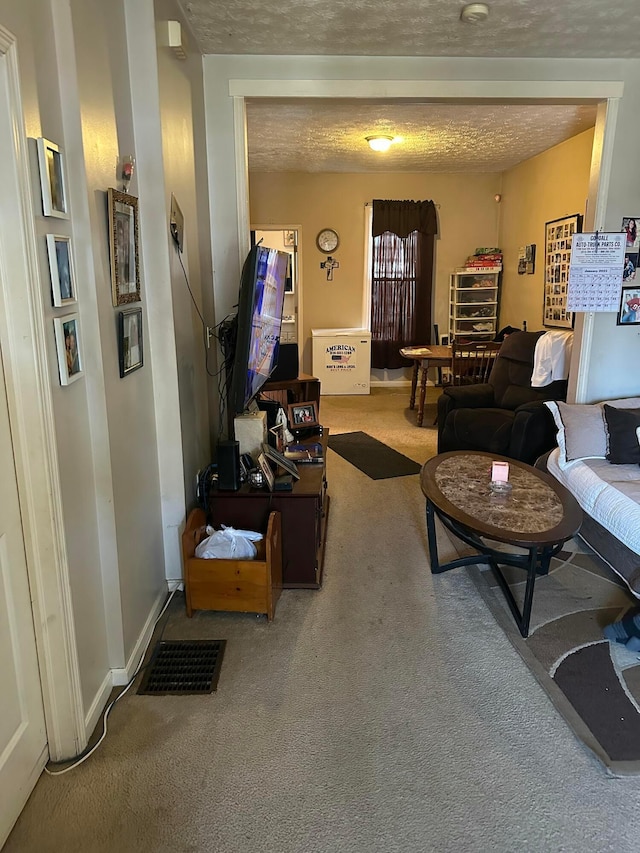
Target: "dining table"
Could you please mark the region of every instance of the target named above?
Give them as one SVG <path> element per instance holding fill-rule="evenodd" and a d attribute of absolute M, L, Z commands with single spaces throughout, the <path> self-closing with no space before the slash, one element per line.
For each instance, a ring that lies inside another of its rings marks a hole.
<path fill-rule="evenodd" d="M 400 349 L 400 354 L 404 357 L 413 361 L 410 403 L 409 407 L 412 411 L 415 407 L 418 378 L 420 382 L 420 391 L 417 415 L 417 425 L 422 427 L 424 416 L 424 411 L 428 371 L 430 367 L 451 368 L 452 364 L 452 347 L 448 345 L 425 345 L 404 347 Z"/>

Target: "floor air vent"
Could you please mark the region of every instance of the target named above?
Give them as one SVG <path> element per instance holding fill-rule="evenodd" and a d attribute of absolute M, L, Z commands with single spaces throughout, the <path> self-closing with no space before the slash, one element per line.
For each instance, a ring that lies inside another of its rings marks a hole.
<path fill-rule="evenodd" d="M 210 693 L 216 690 L 226 642 L 225 640 L 182 640 L 180 641 L 164 641 L 157 643 L 150 662 L 137 693 L 159 695 L 171 694 L 175 695 L 202 694 Z"/>

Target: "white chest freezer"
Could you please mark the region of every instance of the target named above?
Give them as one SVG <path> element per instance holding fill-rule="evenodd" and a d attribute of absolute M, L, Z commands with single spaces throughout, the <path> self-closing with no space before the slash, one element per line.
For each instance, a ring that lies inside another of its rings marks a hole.
<path fill-rule="evenodd" d="M 371 334 L 368 330 L 358 329 L 313 329 L 311 333 L 312 337 L 312 372 L 321 382 L 321 395 L 341 395 L 370 394 Z"/>

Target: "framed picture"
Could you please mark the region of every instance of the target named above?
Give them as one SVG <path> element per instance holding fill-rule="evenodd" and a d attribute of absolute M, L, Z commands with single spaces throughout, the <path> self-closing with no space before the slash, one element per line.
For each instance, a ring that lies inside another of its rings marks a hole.
<path fill-rule="evenodd" d="M 621 231 L 626 233 L 626 247 L 625 249 L 627 253 L 638 253 L 640 250 L 640 216 L 634 217 L 623 217 Z"/>
<path fill-rule="evenodd" d="M 316 401 L 302 402 L 288 405 L 288 417 L 291 428 L 296 429 L 320 426 L 318 419 L 318 411 Z"/>
<path fill-rule="evenodd" d="M 118 315 L 118 347 L 120 374 L 121 378 L 143 366 L 142 307 L 121 311 Z"/>
<path fill-rule="evenodd" d="M 296 234 L 295 230 L 284 230 L 283 235 L 283 243 L 285 247 L 295 247 L 295 240 Z"/>
<path fill-rule="evenodd" d="M 38 157 L 42 199 L 44 215 L 67 219 L 69 215 L 63 158 L 63 153 L 57 145 L 40 136 L 36 141 Z"/>
<path fill-rule="evenodd" d="M 622 292 L 619 312 L 617 318 L 617 325 L 640 325 L 640 286 L 634 287 L 623 287 Z"/>
<path fill-rule="evenodd" d="M 47 234 L 46 238 L 52 293 L 52 302 L 55 307 L 61 307 L 77 302 L 75 281 L 70 237 L 52 234 Z"/>
<path fill-rule="evenodd" d="M 274 487 L 275 479 L 274 473 L 264 453 L 261 452 L 258 456 L 257 461 L 258 467 L 264 476 L 270 491 L 273 491 Z"/>
<path fill-rule="evenodd" d="M 284 445 L 284 423 L 279 423 L 269 429 L 270 436 L 274 437 L 269 439 L 277 451 L 282 452 Z"/>
<path fill-rule="evenodd" d="M 74 382 L 83 375 L 83 367 L 81 353 L 81 340 L 78 314 L 71 314 L 53 319 L 60 381 L 61 385 L 65 386 Z"/>
<path fill-rule="evenodd" d="M 573 234 L 582 232 L 582 214 L 575 214 L 545 223 L 545 256 L 543 322 L 544 327 L 573 328 L 574 313 L 566 311 L 568 289 L 569 269 Z"/>
<path fill-rule="evenodd" d="M 299 479 L 300 475 L 296 463 L 292 460 L 288 458 L 268 444 L 264 443 L 262 447 L 264 455 L 278 466 L 285 470 L 288 474 L 292 475 L 295 479 Z"/>
<path fill-rule="evenodd" d="M 112 297 L 114 307 L 124 304 L 140 301 L 140 287 L 138 241 L 138 198 L 111 188 L 108 191 L 108 210 L 112 283 Z"/>

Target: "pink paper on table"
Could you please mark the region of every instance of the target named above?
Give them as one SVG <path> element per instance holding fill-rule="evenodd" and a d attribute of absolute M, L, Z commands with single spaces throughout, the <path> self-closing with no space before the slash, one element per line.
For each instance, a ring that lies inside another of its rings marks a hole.
<path fill-rule="evenodd" d="M 509 464 L 506 462 L 493 461 L 491 477 L 492 482 L 500 482 L 504 483 L 508 482 L 509 470 Z"/>

